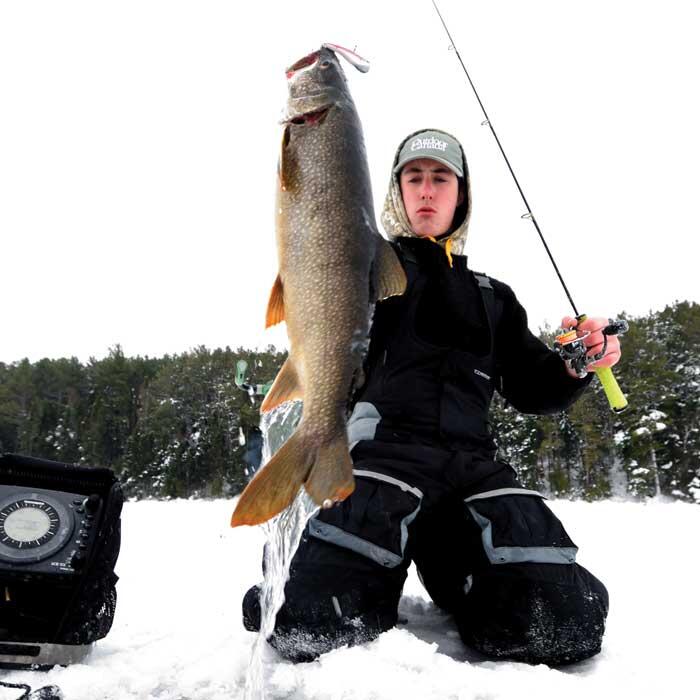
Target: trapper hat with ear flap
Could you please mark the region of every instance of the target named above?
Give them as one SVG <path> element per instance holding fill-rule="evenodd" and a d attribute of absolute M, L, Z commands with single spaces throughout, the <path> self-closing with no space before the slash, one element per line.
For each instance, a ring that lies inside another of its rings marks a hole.
<path fill-rule="evenodd" d="M 381 217 L 382 224 L 390 239 L 401 237 L 417 237 L 412 230 L 404 206 L 399 181 L 401 169 L 410 161 L 420 158 L 431 158 L 442 163 L 451 169 L 460 179 L 464 194 L 463 202 L 457 206 L 452 228 L 435 241 L 454 254 L 463 254 L 471 210 L 471 199 L 469 175 L 466 159 L 463 149 L 457 139 L 449 133 L 436 129 L 423 129 L 408 135 L 398 146 L 392 166 L 389 187 Z"/>

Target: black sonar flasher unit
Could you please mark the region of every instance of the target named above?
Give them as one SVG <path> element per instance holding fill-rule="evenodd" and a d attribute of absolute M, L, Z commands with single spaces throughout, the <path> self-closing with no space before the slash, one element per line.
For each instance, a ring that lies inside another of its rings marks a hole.
<path fill-rule="evenodd" d="M 73 465 L 14 454 L 0 454 L 0 668 L 43 668 L 80 662 L 88 654 L 95 642 L 105 636 L 111 627 L 116 607 L 116 576 L 114 569 L 120 549 L 120 532 L 123 495 L 117 478 L 110 469 Z"/>

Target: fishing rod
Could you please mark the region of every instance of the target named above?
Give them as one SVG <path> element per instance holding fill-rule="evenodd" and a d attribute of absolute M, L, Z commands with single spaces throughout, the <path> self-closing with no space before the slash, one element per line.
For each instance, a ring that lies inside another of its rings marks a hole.
<path fill-rule="evenodd" d="M 450 41 L 450 47 L 455 53 L 480 106 L 484 116 L 482 124 L 489 127 L 509 170 L 527 210 L 522 218 L 531 220 L 535 228 L 559 279 L 579 323 L 587 319 L 586 315 L 579 313 L 529 204 L 479 95 L 439 9 L 435 0 L 431 0 L 437 14 Z M 629 328 L 625 320 L 617 320 L 609 323 L 603 330 L 603 348 L 593 356 L 586 357 L 587 349 L 583 340 L 589 333 L 579 336 L 575 329 L 558 335 L 554 345 L 555 349 L 569 364 L 579 377 L 586 376 L 586 366 L 602 358 L 605 354 L 607 347 L 607 337 L 624 333 Z M 615 378 L 610 367 L 595 369 L 595 373 L 602 385 L 612 410 L 617 413 L 622 411 L 627 407 L 628 403 Z"/>

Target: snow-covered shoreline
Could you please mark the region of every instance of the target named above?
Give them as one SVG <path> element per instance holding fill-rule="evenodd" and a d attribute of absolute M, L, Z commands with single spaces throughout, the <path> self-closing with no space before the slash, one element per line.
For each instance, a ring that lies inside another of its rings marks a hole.
<path fill-rule="evenodd" d="M 291 665 L 268 653 L 266 669 L 269 698 L 302 700 L 479 699 L 499 700 L 536 697 L 540 700 L 591 698 L 697 698 L 696 639 L 700 623 L 700 608 L 696 604 L 697 535 L 700 531 L 700 508 L 684 503 L 580 502 L 552 501 L 553 508 L 580 549 L 579 560 L 607 585 L 612 605 L 602 653 L 592 660 L 559 670 L 513 663 L 484 661 L 462 646 L 450 618 L 433 606 L 411 568 L 400 610 L 405 623 L 364 647 L 335 650 L 312 664 Z M 240 626 L 240 600 L 248 587 L 259 580 L 262 540 L 261 528 L 229 528 L 233 501 L 135 501 L 126 504 L 122 519 L 123 541 L 117 571 L 119 575 L 117 615 L 111 633 L 97 644 L 85 663 L 44 672 L 1 672 L 0 679 L 30 684 L 34 688 L 54 682 L 63 689 L 66 700 L 222 700 L 242 697 L 254 636 Z M 15 698 L 18 692 L 0 688 L 0 700 Z"/>

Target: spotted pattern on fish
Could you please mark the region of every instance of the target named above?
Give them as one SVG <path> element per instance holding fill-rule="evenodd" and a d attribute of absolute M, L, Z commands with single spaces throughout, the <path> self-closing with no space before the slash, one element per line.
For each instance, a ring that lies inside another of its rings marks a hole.
<path fill-rule="evenodd" d="M 331 109 L 322 126 L 291 125 L 289 149 L 293 152 L 291 182 L 298 182 L 303 176 L 303 184 L 280 193 L 280 207 L 284 212 L 278 230 L 281 275 L 285 291 L 286 318 L 292 356 L 304 382 L 305 430 L 319 435 L 344 429 L 344 414 L 347 397 L 342 388 L 348 388 L 353 372 L 362 362 L 361 352 L 353 353 L 353 340 L 358 336 L 366 337 L 369 331 L 370 300 L 369 295 L 371 256 L 378 233 L 367 225 L 367 211 L 374 217 L 368 176 L 363 167 L 365 158 L 361 132 L 354 111 Z M 341 390 L 334 396 L 329 396 L 328 387 L 337 387 Z M 337 133 L 345 133 L 346 137 L 338 140 Z"/>
<path fill-rule="evenodd" d="M 406 284 L 405 274 L 393 250 L 376 229 L 369 174 L 361 125 L 342 70 L 333 52 L 322 47 L 313 63 L 308 56 L 298 64 L 304 69 L 291 71 L 276 202 L 279 273 L 268 307 L 268 323 L 285 318 L 290 345 L 289 356 L 261 407 L 268 411 L 284 399 L 303 397 L 303 416 L 295 432 L 256 475 L 240 497 L 231 525 L 254 524 L 267 520 L 292 502 L 302 483 L 315 502 L 324 506 L 347 497 L 355 487 L 346 429 L 347 407 L 354 380 L 360 373 L 376 294 L 402 294 Z"/>

